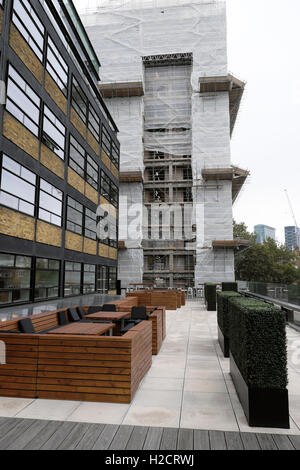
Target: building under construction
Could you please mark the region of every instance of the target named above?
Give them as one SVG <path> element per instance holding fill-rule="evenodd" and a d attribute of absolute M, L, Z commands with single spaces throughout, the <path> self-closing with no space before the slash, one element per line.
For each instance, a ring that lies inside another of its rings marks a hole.
<path fill-rule="evenodd" d="M 195 286 L 203 282 L 233 281 L 234 277 L 234 250 L 239 244 L 233 239 L 232 206 L 249 173 L 231 165 L 230 142 L 245 84 L 229 73 L 227 67 L 226 6 L 224 2 L 215 1 L 155 0 L 90 0 L 82 14 L 82 19 L 101 63 L 101 78 L 100 89 L 108 107 L 120 131 L 121 153 L 119 240 L 119 278 L 125 288 L 131 283 L 153 282 L 162 287 Z"/>

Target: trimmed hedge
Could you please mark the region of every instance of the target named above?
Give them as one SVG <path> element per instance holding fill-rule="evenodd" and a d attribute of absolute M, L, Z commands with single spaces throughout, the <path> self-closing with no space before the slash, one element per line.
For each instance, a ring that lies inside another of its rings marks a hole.
<path fill-rule="evenodd" d="M 233 291 L 229 292 L 230 291 L 223 292 L 223 291 L 217 293 L 217 315 L 218 325 L 224 336 L 229 336 L 229 329 L 228 306 L 228 302 L 230 298 L 242 297 L 240 296 L 242 295 L 238 293 Z"/>
<path fill-rule="evenodd" d="M 237 282 L 223 282 L 222 285 L 222 291 L 225 292 L 229 291 L 232 292 L 238 292 L 238 286 Z"/>
<path fill-rule="evenodd" d="M 206 283 L 204 287 L 205 298 L 206 306 L 208 311 L 215 311 L 216 309 L 216 284 L 212 283 Z"/>
<path fill-rule="evenodd" d="M 285 327 L 286 323 L 284 313 L 278 308 L 263 302 L 252 299 L 240 297 L 240 298 L 229 298 L 229 326 L 230 350 L 235 362 L 248 386 L 252 388 L 269 389 L 286 389 L 287 385 L 287 354 L 286 331 Z"/>

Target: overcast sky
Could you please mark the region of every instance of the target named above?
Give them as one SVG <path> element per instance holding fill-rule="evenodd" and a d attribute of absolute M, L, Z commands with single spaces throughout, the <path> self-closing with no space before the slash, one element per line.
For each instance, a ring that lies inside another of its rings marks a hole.
<path fill-rule="evenodd" d="M 245 221 L 250 229 L 256 224 L 263 223 L 275 227 L 277 238 L 284 242 L 284 225 L 295 225 L 283 189 L 288 189 L 298 224 L 300 224 L 300 51 L 300 4 L 299 0 L 227 0 L 228 30 L 228 48 L 229 70 L 248 82 L 232 141 L 232 162 L 251 171 L 251 176 L 234 207 L 234 217 L 239 221 Z"/>
<path fill-rule="evenodd" d="M 251 176 L 234 206 L 234 216 L 237 221 L 244 221 L 252 231 L 255 224 L 265 224 L 275 227 L 277 239 L 284 242 L 284 225 L 294 225 L 284 190 L 288 189 L 298 224 L 300 224 L 300 26 L 300 0 L 227 0 L 228 32 L 228 48 L 229 70 L 239 78 L 248 81 L 232 140 L 232 163 L 250 170 Z M 77 6 L 87 5 L 84 0 L 74 0 Z"/>

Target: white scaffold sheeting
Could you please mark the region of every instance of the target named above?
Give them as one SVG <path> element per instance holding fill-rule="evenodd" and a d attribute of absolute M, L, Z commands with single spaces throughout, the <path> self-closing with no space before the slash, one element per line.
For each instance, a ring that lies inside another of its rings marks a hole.
<path fill-rule="evenodd" d="M 202 0 L 195 1 L 175 0 L 91 0 L 86 2 L 86 8 L 81 15 L 101 63 L 100 75 L 103 83 L 143 82 L 146 96 L 105 99 L 120 130 L 121 152 L 121 171 L 129 171 L 133 169 L 143 169 L 144 150 L 168 153 L 172 155 L 192 155 L 194 213 L 192 222 L 197 224 L 197 237 L 195 282 L 232 280 L 234 276 L 233 250 L 212 250 L 212 240 L 232 240 L 232 205 L 231 182 L 226 181 L 205 183 L 202 178 L 202 168 L 226 168 L 231 165 L 230 149 L 229 93 L 199 95 L 199 77 L 227 76 L 226 6 L 224 1 Z M 145 56 L 190 54 L 192 58 L 191 64 L 181 65 L 175 63 L 158 67 L 144 67 Z M 142 197 L 143 186 L 135 190 L 134 196 L 139 201 Z M 126 254 L 120 253 L 120 267 Z"/>

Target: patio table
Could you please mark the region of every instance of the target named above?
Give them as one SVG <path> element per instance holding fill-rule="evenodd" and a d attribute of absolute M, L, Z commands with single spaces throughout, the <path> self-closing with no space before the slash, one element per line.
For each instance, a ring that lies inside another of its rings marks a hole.
<path fill-rule="evenodd" d="M 96 335 L 98 336 L 109 332 L 109 336 L 111 336 L 113 327 L 116 325 L 112 323 L 106 324 L 108 323 L 83 323 L 77 322 L 75 323 L 71 323 L 55 329 L 48 331 L 48 334 L 55 334 L 60 335 L 58 334 L 75 335 Z"/>
<path fill-rule="evenodd" d="M 105 321 L 120 322 L 120 329 L 124 329 L 124 321 L 126 318 L 130 318 L 131 314 L 129 311 L 119 312 L 115 312 L 99 311 L 85 316 L 85 319 L 87 319 L 95 321 Z"/>

